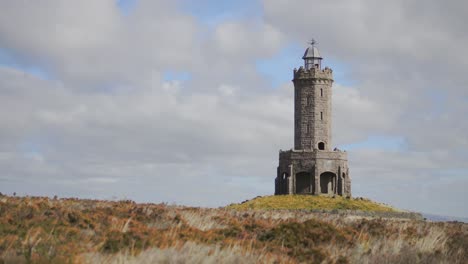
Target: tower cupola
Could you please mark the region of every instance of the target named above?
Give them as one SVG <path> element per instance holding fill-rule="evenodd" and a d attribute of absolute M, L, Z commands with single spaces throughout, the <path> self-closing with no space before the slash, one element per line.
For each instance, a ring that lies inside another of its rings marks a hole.
<path fill-rule="evenodd" d="M 309 44 L 311 45 L 306 49 L 306 50 L 303 57 L 302 58 L 304 61 L 304 65 L 305 69 L 310 70 L 308 69 L 314 68 L 321 69 L 321 62 L 322 58 L 320 55 L 317 47 L 315 47 L 316 42 L 313 38 Z"/>

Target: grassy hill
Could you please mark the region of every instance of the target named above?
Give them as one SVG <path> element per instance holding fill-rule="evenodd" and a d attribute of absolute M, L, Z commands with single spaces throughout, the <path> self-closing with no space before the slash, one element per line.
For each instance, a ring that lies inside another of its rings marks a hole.
<path fill-rule="evenodd" d="M 395 218 L 391 219 L 366 217 L 300 210 L 274 210 L 274 208 L 302 208 L 297 204 L 308 197 L 263 197 L 238 205 L 215 209 L 198 208 L 160 204 L 140 204 L 130 201 L 110 201 L 67 199 L 52 199 L 45 197 L 18 197 L 0 196 L 0 263 L 241 263 L 446 263 L 465 263 L 468 258 L 468 224 L 451 222 L 439 223 Z M 321 197 L 315 197 L 306 203 L 306 209 L 327 207 L 332 208 L 374 209 L 391 210 L 387 207 L 371 207 L 378 205 L 364 200 L 327 200 Z M 266 208 L 270 210 L 243 210 L 244 208 Z"/>
<path fill-rule="evenodd" d="M 355 210 L 381 212 L 396 212 L 401 211 L 387 205 L 373 202 L 371 200 L 360 198 L 349 199 L 338 196 L 334 197 L 324 196 L 298 195 L 279 195 L 277 196 L 270 196 L 258 197 L 254 199 L 246 201 L 242 203 L 229 205 L 228 208 L 241 210 L 252 209 L 264 209 L 268 210 L 287 209 L 320 210 Z"/>

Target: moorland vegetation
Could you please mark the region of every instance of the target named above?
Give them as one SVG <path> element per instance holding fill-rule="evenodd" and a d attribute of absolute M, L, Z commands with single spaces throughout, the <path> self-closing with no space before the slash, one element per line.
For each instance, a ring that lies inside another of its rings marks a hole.
<path fill-rule="evenodd" d="M 468 224 L 456 222 L 445 222 L 437 223 L 414 219 L 359 216 L 347 211 L 340 213 L 329 211 L 294 210 L 293 203 L 286 203 L 287 197 L 277 199 L 285 199 L 284 205 L 271 198 L 258 199 L 242 204 L 213 209 L 178 206 L 170 206 L 166 204 L 140 204 L 130 201 L 110 201 L 67 199 L 53 199 L 45 197 L 22 197 L 0 196 L 0 263 L 203 263 L 388 263 L 465 263 L 468 258 Z M 342 208 L 356 210 L 360 203 L 371 201 L 358 200 L 346 202 L 338 199 L 333 201 L 319 200 L 322 205 L 336 203 Z M 258 204 L 268 204 L 267 209 L 259 209 Z M 396 210 L 382 204 L 381 210 Z"/>

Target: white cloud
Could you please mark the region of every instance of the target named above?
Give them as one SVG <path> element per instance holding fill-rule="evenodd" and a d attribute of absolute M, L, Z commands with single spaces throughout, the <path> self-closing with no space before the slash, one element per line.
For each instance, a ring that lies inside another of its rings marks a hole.
<path fill-rule="evenodd" d="M 3 47 L 19 54 L 26 65 L 39 63 L 59 78 L 80 85 L 80 89 L 97 84 L 102 85 L 111 82 L 120 83 L 141 84 L 140 81 L 147 81 L 155 71 L 161 71 L 165 68 L 186 69 L 193 67 L 192 63 L 195 47 L 196 21 L 189 16 L 176 12 L 174 5 L 164 1 L 140 1 L 133 12 L 127 16 L 121 15 L 115 0 L 93 1 L 63 1 L 59 3 L 53 0 L 40 2 L 18 1 L 3 4 L 0 21 L 0 35 L 4 36 L 0 42 Z"/>
<path fill-rule="evenodd" d="M 252 22 L 243 22 L 232 21 L 223 23 L 216 27 L 214 34 L 214 40 L 219 50 L 220 54 L 228 56 L 228 59 L 237 59 L 239 56 L 245 60 L 249 60 L 253 58 L 264 57 L 270 56 L 277 52 L 283 40 L 282 36 L 278 30 L 267 24 L 261 24 L 259 25 Z"/>
<path fill-rule="evenodd" d="M 382 133 L 388 130 L 396 121 L 397 115 L 399 111 L 388 113 L 384 107 L 377 102 L 363 95 L 361 91 L 353 87 L 345 87 L 338 84 L 333 85 L 333 134 L 335 145 L 348 144 L 353 142 L 365 140 L 368 135 L 372 133 Z"/>
<path fill-rule="evenodd" d="M 281 125 L 287 121 L 287 116 L 280 112 L 292 102 L 275 93 L 240 99 L 235 95 L 196 93 L 187 93 L 178 81 L 162 82 L 152 88 L 132 90 L 114 93 L 82 93 L 53 81 L 42 80 L 18 71 L 3 68 L 0 72 L 0 88 L 15 83 L 15 96 L 7 99 L 16 106 L 15 117 L 20 117 L 23 123 L 4 132 L 0 144 L 2 152 L 9 151 L 2 163 L 4 188 L 16 190 L 28 190 L 32 193 L 51 193 L 47 186 L 31 191 L 33 185 L 42 186 L 41 182 L 53 181 L 57 189 L 64 188 L 67 193 L 77 195 L 90 195 L 82 189 L 87 184 L 101 185 L 105 183 L 120 186 L 119 195 L 126 195 L 123 184 L 135 179 L 137 188 L 143 188 L 142 184 L 177 188 L 187 194 L 173 201 L 191 201 L 194 195 L 200 196 L 198 200 L 191 203 L 216 205 L 229 200 L 211 201 L 211 196 L 204 197 L 204 181 L 195 180 L 199 177 L 207 179 L 218 177 L 217 183 L 227 187 L 227 179 L 252 176 L 251 173 L 260 173 L 269 177 L 269 170 L 259 169 L 259 165 L 274 172 L 274 162 L 278 147 L 283 142 L 271 142 L 275 138 L 282 140 L 289 139 L 288 128 Z M 150 200 L 151 193 L 137 193 L 135 199 Z M 18 146 L 32 143 L 35 147 L 32 154 Z M 113 189 L 102 188 L 102 193 L 112 197 Z M 8 113 L 8 104 L 1 103 L 1 113 Z M 193 186 L 199 186 L 198 190 L 190 191 Z M 105 182 L 101 179 L 115 179 Z M 146 184 L 140 181 L 145 178 Z M 269 157 L 262 154 L 267 152 Z"/>

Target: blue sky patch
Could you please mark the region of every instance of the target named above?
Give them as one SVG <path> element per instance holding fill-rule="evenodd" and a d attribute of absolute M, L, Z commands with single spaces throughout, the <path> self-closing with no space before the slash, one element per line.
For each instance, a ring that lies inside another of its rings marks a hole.
<path fill-rule="evenodd" d="M 175 80 L 182 81 L 187 81 L 191 79 L 192 78 L 192 74 L 190 72 L 180 71 L 174 71 L 166 70 L 168 71 L 164 71 L 163 76 L 164 80 L 167 81 L 171 81 Z"/>
<path fill-rule="evenodd" d="M 260 59 L 256 61 L 256 68 L 258 72 L 262 74 L 270 80 L 273 87 L 276 87 L 284 83 L 291 81 L 293 77 L 293 69 L 298 68 L 303 65 L 302 54 L 304 52 L 304 48 L 296 44 L 290 44 L 284 48 L 278 53 L 274 57 L 265 59 Z"/>
<path fill-rule="evenodd" d="M 405 138 L 398 136 L 391 136 L 375 135 L 373 136 L 369 136 L 366 140 L 359 142 L 340 146 L 339 148 L 345 150 L 368 149 L 377 149 L 385 151 L 398 151 L 405 150 Z"/>
<path fill-rule="evenodd" d="M 240 19 L 248 17 L 257 17 L 261 16 L 262 8 L 260 1 L 244 0 L 238 0 L 234 1 L 230 0 L 201 0 L 195 1 L 183 0 L 181 3 L 181 9 L 196 17 L 200 21 L 208 25 L 215 25 L 227 20 Z"/>
<path fill-rule="evenodd" d="M 351 66 L 341 61 L 332 58 L 328 58 L 326 55 L 320 54 L 325 57 L 324 58 L 322 63 L 322 67 L 326 66 L 332 69 L 333 71 L 333 76 L 335 83 L 346 86 L 354 86 L 358 83 L 357 82 L 351 78 L 350 74 L 350 70 L 349 70 Z"/>
<path fill-rule="evenodd" d="M 119 8 L 122 13 L 122 14 L 126 15 L 130 14 L 133 9 L 134 9 L 136 5 L 138 0 L 117 0 L 117 4 Z"/>
<path fill-rule="evenodd" d="M 21 63 L 19 59 L 14 55 L 12 53 L 0 48 L 0 66 L 2 66 L 15 69 L 32 75 L 44 80 L 48 80 L 52 79 L 52 77 L 50 73 L 49 73 L 42 67 L 31 65 L 27 65 L 23 63 Z"/>
<path fill-rule="evenodd" d="M 431 114 L 435 115 L 433 116 L 438 116 L 444 113 L 445 107 L 446 109 L 446 104 L 448 95 L 447 91 L 443 90 L 430 89 L 432 90 L 426 90 L 426 96 L 430 99 L 432 103 L 430 107 Z"/>
<path fill-rule="evenodd" d="M 28 140 L 19 144 L 18 147 L 19 151 L 20 151 L 24 154 L 33 154 L 33 155 L 42 153 L 42 148 L 40 143 L 36 141 L 32 140 Z"/>

